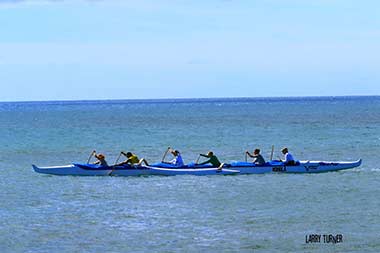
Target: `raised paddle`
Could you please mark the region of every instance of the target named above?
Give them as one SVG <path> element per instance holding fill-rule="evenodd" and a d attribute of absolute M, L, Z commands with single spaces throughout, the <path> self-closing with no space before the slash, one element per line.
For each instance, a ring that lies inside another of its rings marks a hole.
<path fill-rule="evenodd" d="M 272 161 L 274 152 L 274 145 L 272 145 L 271 156 L 270 157 L 270 161 Z"/>
<path fill-rule="evenodd" d="M 93 155 L 97 153 L 95 152 L 97 151 L 93 150 L 90 155 L 87 162 L 88 165 Z"/>
<path fill-rule="evenodd" d="M 168 152 L 171 148 L 172 147 L 168 147 L 164 154 L 161 162 L 163 163 Z"/>

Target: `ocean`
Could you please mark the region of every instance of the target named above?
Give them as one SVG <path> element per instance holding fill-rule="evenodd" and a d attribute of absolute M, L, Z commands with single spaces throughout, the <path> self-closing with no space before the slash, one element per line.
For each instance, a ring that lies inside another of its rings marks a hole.
<path fill-rule="evenodd" d="M 380 252 L 380 167 L 379 163 L 380 145 L 380 97 L 240 98 L 216 99 L 118 100 L 96 101 L 0 102 L 0 171 L 0 252 L 232 252 Z M 345 171 L 316 174 L 274 174 L 229 176 L 121 177 L 91 177 L 53 176 L 38 174 L 33 171 L 31 165 L 45 166 L 69 164 L 73 162 L 86 162 L 92 150 L 104 153 L 108 162 L 113 164 L 121 150 L 133 152 L 151 162 L 159 162 L 168 146 L 180 150 L 186 164 L 195 161 L 199 154 L 212 150 L 222 162 L 244 161 L 244 151 L 259 148 L 265 159 L 269 159 L 272 145 L 276 146 L 274 159 L 281 157 L 280 149 L 286 145 L 297 160 L 352 161 L 360 158 L 364 160 L 361 167 Z M 330 235 L 340 235 L 341 241 L 323 241 Z M 321 241 L 310 241 L 310 235 L 321 235 Z"/>

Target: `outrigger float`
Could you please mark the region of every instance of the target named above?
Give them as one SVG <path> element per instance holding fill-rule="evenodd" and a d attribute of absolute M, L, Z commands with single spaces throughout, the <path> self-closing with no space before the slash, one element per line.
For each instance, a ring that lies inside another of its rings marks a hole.
<path fill-rule="evenodd" d="M 293 165 L 289 166 L 280 161 L 271 161 L 261 165 L 257 165 L 253 163 L 245 162 L 233 162 L 229 164 L 224 164 L 219 168 L 213 167 L 209 165 L 199 165 L 192 163 L 181 167 L 177 167 L 171 164 L 165 163 L 157 163 L 149 166 L 141 165 L 103 166 L 85 163 L 75 163 L 63 166 L 39 167 L 32 165 L 34 171 L 42 174 L 61 175 L 90 176 L 135 176 L 158 175 L 170 176 L 179 175 L 225 175 L 248 174 L 281 173 L 318 173 L 345 170 L 354 168 L 361 165 L 362 159 L 352 162 L 343 161 L 339 162 L 311 161 L 300 161 Z"/>

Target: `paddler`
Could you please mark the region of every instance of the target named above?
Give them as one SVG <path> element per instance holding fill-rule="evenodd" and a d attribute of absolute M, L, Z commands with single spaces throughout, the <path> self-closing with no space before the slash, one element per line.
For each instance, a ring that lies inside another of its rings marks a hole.
<path fill-rule="evenodd" d="M 102 166 L 108 166 L 108 165 L 105 159 L 105 155 L 101 154 L 96 154 L 95 152 L 94 156 L 97 160 L 98 161 L 94 162 L 94 164 L 98 164 Z"/>
<path fill-rule="evenodd" d="M 217 157 L 216 157 L 212 151 L 210 151 L 206 154 L 208 155 L 202 154 L 199 155 L 207 158 L 210 158 L 206 161 L 198 164 L 199 165 L 207 164 L 209 163 L 213 165 L 215 167 L 220 167 L 221 165 L 221 163 Z"/>
<path fill-rule="evenodd" d="M 122 151 L 121 154 L 122 154 L 128 158 L 124 161 L 120 163 L 115 165 L 115 166 L 119 166 L 127 164 L 136 165 L 140 165 L 144 162 L 147 166 L 149 166 L 148 162 L 143 158 L 139 160 L 139 158 L 134 154 L 130 152 L 125 153 L 125 152 Z"/>
<path fill-rule="evenodd" d="M 290 153 L 289 152 L 287 147 L 284 147 L 281 151 L 284 155 L 284 161 L 283 161 L 285 165 L 288 165 L 293 166 L 291 165 L 296 165 L 295 159 L 294 158 L 292 154 Z"/>
<path fill-rule="evenodd" d="M 260 149 L 255 149 L 253 152 L 253 154 L 251 154 L 247 151 L 246 150 L 246 154 L 252 158 L 254 158 L 253 161 L 256 165 L 261 165 L 265 164 L 265 161 L 263 157 L 260 153 Z"/>
<path fill-rule="evenodd" d="M 170 151 L 171 153 L 174 157 L 175 158 L 170 161 L 169 162 L 169 163 L 174 165 L 178 167 L 180 167 L 184 166 L 184 163 L 181 155 L 179 151 L 178 150 L 174 150 L 170 148 Z"/>

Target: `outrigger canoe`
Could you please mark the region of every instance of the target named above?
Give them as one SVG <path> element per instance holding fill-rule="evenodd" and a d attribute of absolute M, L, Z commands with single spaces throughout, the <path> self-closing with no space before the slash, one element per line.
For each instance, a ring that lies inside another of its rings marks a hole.
<path fill-rule="evenodd" d="M 300 161 L 291 166 L 287 165 L 280 161 L 274 161 L 268 162 L 263 165 L 257 165 L 253 163 L 245 162 L 234 162 L 230 164 L 225 164 L 222 169 L 215 168 L 209 165 L 197 165 L 193 163 L 179 167 L 166 163 L 157 163 L 150 166 L 136 165 L 110 166 L 103 166 L 91 164 L 86 164 L 74 163 L 70 165 L 46 167 L 39 167 L 32 165 L 35 172 L 46 174 L 59 175 L 97 176 L 131 176 L 154 175 L 163 175 L 167 176 L 182 175 L 220 175 L 243 174 L 285 173 L 317 173 L 335 171 L 350 169 L 357 167 L 361 165 L 362 159 L 352 162 L 335 162 L 313 161 Z"/>
<path fill-rule="evenodd" d="M 253 163 L 241 162 L 235 162 L 230 164 L 231 168 L 238 170 L 242 174 L 252 174 L 275 173 L 317 173 L 337 171 L 355 168 L 361 165 L 362 159 L 352 162 L 346 162 L 342 161 L 338 162 L 312 161 L 300 161 L 293 165 L 289 166 L 280 161 L 273 161 L 260 165 L 253 166 Z"/>
<path fill-rule="evenodd" d="M 112 175 L 117 176 L 135 176 L 150 175 L 150 168 L 146 166 L 133 166 L 129 165 L 117 166 L 111 167 L 113 166 L 104 166 L 93 164 L 88 164 L 74 163 L 70 165 L 61 166 L 41 167 L 37 167 L 36 165 L 32 165 L 34 171 L 40 173 L 44 174 L 61 175 L 88 176 L 108 176 Z"/>
<path fill-rule="evenodd" d="M 32 165 L 34 171 L 42 174 L 63 175 L 88 176 L 132 176 L 155 175 L 163 175 L 167 176 L 180 175 L 194 175 L 198 176 L 205 175 L 225 175 L 238 174 L 239 171 L 227 169 L 209 168 L 199 168 L 177 169 L 173 168 L 169 169 L 163 168 L 159 168 L 141 165 L 106 166 L 102 166 L 93 164 L 84 164 L 74 163 L 70 165 L 61 166 L 41 167 L 37 167 L 36 165 Z"/>
<path fill-rule="evenodd" d="M 247 162 L 234 162 L 230 164 L 226 164 L 222 167 L 232 170 L 239 171 L 240 174 L 253 174 L 276 173 L 316 173 L 336 171 L 350 169 L 357 167 L 361 165 L 362 159 L 352 162 L 343 162 L 345 161 L 337 162 L 313 161 L 300 161 L 293 165 L 287 165 L 280 161 L 271 161 L 266 163 L 262 165 L 257 165 L 253 163 Z M 152 165 L 153 167 L 164 168 L 168 170 L 172 169 L 178 171 L 182 169 L 195 169 L 201 166 L 193 163 L 188 164 L 181 167 L 175 167 L 174 165 L 165 163 L 158 163 Z M 212 168 L 212 166 L 206 165 L 202 165 L 201 168 Z"/>

